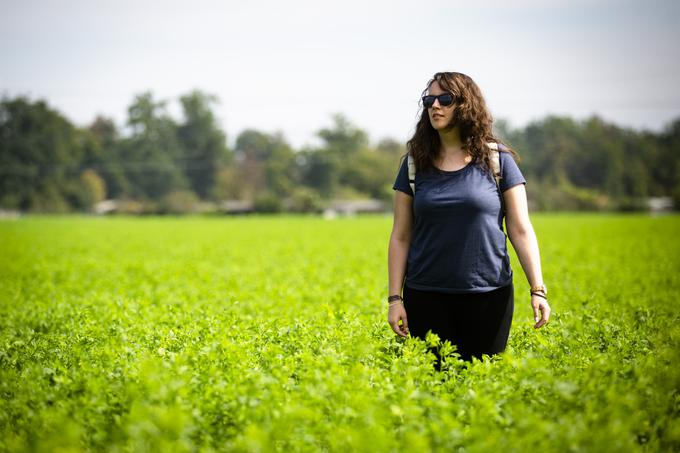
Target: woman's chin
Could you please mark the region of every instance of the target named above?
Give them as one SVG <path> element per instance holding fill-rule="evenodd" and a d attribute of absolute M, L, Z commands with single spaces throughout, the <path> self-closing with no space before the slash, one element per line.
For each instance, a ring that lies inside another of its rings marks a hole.
<path fill-rule="evenodd" d="M 431 122 L 432 127 L 439 132 L 444 132 L 448 130 L 453 129 L 453 126 L 450 125 L 442 122 Z"/>

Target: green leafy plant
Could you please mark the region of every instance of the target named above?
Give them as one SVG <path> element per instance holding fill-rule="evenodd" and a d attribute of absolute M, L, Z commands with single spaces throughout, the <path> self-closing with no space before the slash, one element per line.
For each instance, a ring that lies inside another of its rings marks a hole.
<path fill-rule="evenodd" d="M 507 351 L 466 364 L 458 359 L 454 346 L 432 335 L 425 340 L 396 338 L 386 323 L 386 250 L 391 221 L 388 217 L 360 217 L 328 221 L 310 217 L 196 218 L 128 218 L 32 217 L 0 222 L 0 451 L 368 451 L 671 451 L 680 448 L 679 400 L 680 338 L 677 298 L 680 288 L 680 218 L 643 216 L 563 214 L 534 216 L 554 315 L 547 327 L 534 331 L 525 279 L 515 257 L 515 314 Z M 436 353 L 443 359 L 441 369 L 435 369 Z"/>

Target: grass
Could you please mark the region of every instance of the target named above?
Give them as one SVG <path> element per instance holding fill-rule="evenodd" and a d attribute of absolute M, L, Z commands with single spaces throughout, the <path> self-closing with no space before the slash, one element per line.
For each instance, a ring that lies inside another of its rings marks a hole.
<path fill-rule="evenodd" d="M 513 253 L 517 307 L 506 353 L 466 366 L 433 336 L 428 340 L 449 356 L 447 369 L 436 373 L 425 341 L 395 338 L 386 322 L 386 254 L 391 218 L 365 217 L 325 221 L 314 217 L 156 218 L 29 217 L 0 223 L 0 450 L 217 451 L 487 451 L 498 448 L 509 451 L 656 451 L 680 449 L 679 337 L 680 216 L 545 214 L 532 216 L 541 247 L 544 278 L 549 288 L 554 315 L 548 327 L 534 331 L 525 277 Z"/>

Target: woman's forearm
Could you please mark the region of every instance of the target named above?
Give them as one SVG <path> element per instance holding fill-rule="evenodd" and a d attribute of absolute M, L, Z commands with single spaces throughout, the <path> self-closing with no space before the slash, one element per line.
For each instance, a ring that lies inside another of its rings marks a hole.
<path fill-rule="evenodd" d="M 406 240 L 400 240 L 392 235 L 390 238 L 388 254 L 388 277 L 389 295 L 401 294 L 402 287 L 405 275 L 407 258 L 410 241 Z"/>
<path fill-rule="evenodd" d="M 519 229 L 512 229 L 509 225 L 508 230 L 508 235 L 522 267 L 525 275 L 530 286 L 534 286 L 543 284 L 543 280 L 541 266 L 538 242 L 532 226 L 529 222 L 528 224 Z"/>

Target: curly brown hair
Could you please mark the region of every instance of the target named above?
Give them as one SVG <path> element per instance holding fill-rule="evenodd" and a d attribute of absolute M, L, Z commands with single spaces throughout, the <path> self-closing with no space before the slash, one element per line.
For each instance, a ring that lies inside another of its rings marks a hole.
<path fill-rule="evenodd" d="M 422 94 L 424 96 L 435 81 L 439 83 L 440 87 L 454 96 L 454 109 L 453 118 L 450 125 L 459 127 L 463 147 L 472 157 L 474 162 L 481 165 L 485 169 L 491 169 L 490 157 L 491 152 L 486 143 L 493 142 L 499 143 L 499 149 L 511 153 L 514 159 L 518 159 L 517 153 L 506 144 L 493 135 L 492 128 L 493 120 L 478 86 L 469 76 L 456 72 L 438 72 L 429 80 L 425 89 Z M 407 143 L 408 152 L 413 156 L 417 171 L 436 169 L 435 161 L 440 151 L 441 143 L 439 133 L 431 124 L 427 109 L 421 105 L 422 112 L 413 136 Z"/>

